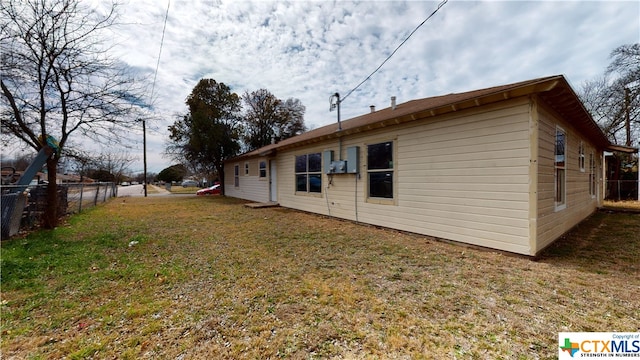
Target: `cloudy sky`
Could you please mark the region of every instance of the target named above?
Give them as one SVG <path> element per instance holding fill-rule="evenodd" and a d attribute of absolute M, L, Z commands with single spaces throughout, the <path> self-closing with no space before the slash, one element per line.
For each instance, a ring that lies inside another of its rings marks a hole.
<path fill-rule="evenodd" d="M 344 97 L 378 67 L 407 36 L 438 7 L 441 1 L 233 1 L 189 0 L 127 0 L 121 7 L 120 25 L 112 29 L 116 55 L 152 83 L 156 67 L 168 7 L 166 30 L 153 93 L 147 94 L 154 105 L 154 120 L 148 133 L 148 170 L 158 172 L 172 163 L 161 156 L 168 137 L 166 127 L 176 120 L 176 114 L 186 112 L 185 100 L 200 78 L 211 78 L 228 85 L 238 94 L 265 88 L 281 99 L 297 98 L 306 106 L 305 123 L 310 128 L 316 128 L 336 121 L 336 112 L 329 112 L 329 97 L 337 91 Z M 450 0 L 406 42 L 380 70 L 343 101 L 342 120 L 368 112 L 370 104 L 380 109 L 389 106 L 390 96 L 396 96 L 399 103 L 419 98 L 472 90 L 551 75 L 564 74 L 577 91 L 588 80 L 601 76 L 609 63 L 611 50 L 621 45 L 640 42 L 640 1 L 466 1 Z M 135 173 L 142 170 L 142 156 L 131 168 Z M 141 140 L 131 152 L 142 151 Z"/>

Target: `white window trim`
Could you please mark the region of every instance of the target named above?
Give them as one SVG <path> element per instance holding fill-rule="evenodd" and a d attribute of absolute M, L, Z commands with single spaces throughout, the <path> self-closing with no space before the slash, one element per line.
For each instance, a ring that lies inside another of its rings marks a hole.
<path fill-rule="evenodd" d="M 294 195 L 310 196 L 315 197 L 322 197 L 323 191 L 323 187 L 320 188 L 320 192 L 314 192 L 310 191 L 310 175 L 320 175 L 321 180 L 324 184 L 324 177 L 322 173 L 322 166 L 324 159 L 323 152 L 310 152 L 306 153 L 302 153 L 294 156 L 294 180 L 297 175 L 307 175 L 307 191 L 297 191 L 297 182 L 294 182 Z M 309 155 L 313 154 L 320 154 L 321 164 L 320 171 L 315 171 L 313 172 L 309 171 Z M 307 172 L 296 172 L 295 169 L 296 158 L 299 156 L 307 156 Z"/>
<path fill-rule="evenodd" d="M 366 179 L 364 188 L 365 192 L 365 202 L 380 205 L 398 205 L 397 165 L 397 137 L 390 139 L 381 139 L 377 141 L 372 141 L 364 144 L 365 146 L 365 152 L 364 156 L 366 161 L 368 154 L 368 146 L 389 142 L 392 142 L 392 156 L 393 168 L 387 169 L 369 170 L 369 165 L 367 160 L 366 167 L 366 174 L 365 172 Z M 393 198 L 387 198 L 373 197 L 369 196 L 369 174 L 375 172 L 384 172 L 389 171 L 393 172 Z"/>
<path fill-rule="evenodd" d="M 559 126 L 556 126 L 556 130 L 554 133 L 554 211 L 560 211 L 566 209 L 567 207 L 567 165 L 568 142 L 567 133 L 565 129 Z M 557 135 L 560 130 L 564 135 L 564 166 L 560 167 L 556 166 L 556 157 Z M 564 173 L 562 188 L 563 193 L 562 196 L 563 202 L 559 203 L 556 201 L 558 188 L 557 185 L 558 181 L 557 176 L 557 169 L 562 169 Z"/>
<path fill-rule="evenodd" d="M 597 198 L 598 190 L 598 182 L 597 178 L 598 170 L 598 165 L 595 154 L 592 150 L 590 153 L 589 174 L 589 191 L 591 199 Z"/>
<path fill-rule="evenodd" d="M 579 152 L 578 156 L 578 160 L 580 171 L 581 172 L 585 173 L 585 157 L 584 142 L 582 141 L 580 141 L 579 148 L 578 152 Z"/>
<path fill-rule="evenodd" d="M 267 165 L 268 167 L 268 162 L 265 160 L 258 162 L 258 176 L 260 180 L 266 180 L 268 176 Z M 262 172 L 263 170 L 264 172 L 265 176 L 261 176 Z M 264 168 L 261 167 L 261 166 L 264 162 Z"/>

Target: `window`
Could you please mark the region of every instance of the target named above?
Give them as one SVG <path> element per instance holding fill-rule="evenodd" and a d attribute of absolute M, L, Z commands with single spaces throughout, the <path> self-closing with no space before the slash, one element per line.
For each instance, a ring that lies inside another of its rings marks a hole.
<path fill-rule="evenodd" d="M 249 163 L 247 162 L 245 162 L 244 167 L 244 176 L 249 175 Z"/>
<path fill-rule="evenodd" d="M 260 161 L 259 166 L 259 177 L 262 178 L 266 178 L 266 161 Z"/>
<path fill-rule="evenodd" d="M 321 157 L 321 153 L 313 153 L 302 155 L 295 157 L 296 192 L 320 193 L 322 188 Z"/>
<path fill-rule="evenodd" d="M 592 197 L 596 197 L 597 193 L 597 186 L 596 167 L 596 163 L 593 152 L 592 151 L 589 155 L 589 192 L 591 196 Z"/>
<path fill-rule="evenodd" d="M 239 165 L 235 165 L 234 168 L 234 185 L 235 187 L 239 187 Z"/>
<path fill-rule="evenodd" d="M 555 154 L 555 206 L 556 210 L 560 210 L 566 208 L 566 133 L 562 128 L 558 127 L 556 129 Z"/>
<path fill-rule="evenodd" d="M 585 157 L 584 148 L 584 144 L 581 140 L 578 151 L 578 155 L 579 167 L 581 172 L 585 172 Z"/>
<path fill-rule="evenodd" d="M 393 142 L 385 142 L 366 146 L 367 148 L 368 196 L 374 198 L 382 198 L 393 199 Z"/>

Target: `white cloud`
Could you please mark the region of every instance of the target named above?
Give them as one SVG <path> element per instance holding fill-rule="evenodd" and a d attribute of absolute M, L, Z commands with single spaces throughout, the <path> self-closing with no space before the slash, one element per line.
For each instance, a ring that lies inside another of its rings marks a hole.
<path fill-rule="evenodd" d="M 184 101 L 200 78 L 206 77 L 227 84 L 237 93 L 265 88 L 281 98 L 298 97 L 307 108 L 306 124 L 317 127 L 336 121 L 336 114 L 329 112 L 329 96 L 337 91 L 344 96 L 375 69 L 421 21 L 437 8 L 439 1 L 341 1 L 335 2 L 313 1 L 202 1 L 173 0 L 170 5 L 163 48 L 157 75 L 154 104 L 158 120 L 149 136 L 150 171 L 159 171 L 171 163 L 160 156 L 167 138 L 166 128 L 175 120 L 174 114 L 186 111 Z M 640 41 L 640 3 L 628 1 L 449 1 L 436 15 L 418 30 L 380 71 L 347 98 L 342 107 L 343 119 L 367 113 L 369 104 L 379 109 L 389 106 L 389 96 L 396 95 L 399 102 L 425 97 L 469 90 L 562 73 L 576 86 L 602 74 L 609 62 L 609 54 L 616 46 Z M 122 23 L 114 37 L 120 58 L 153 78 L 161 40 L 167 1 L 131 0 L 123 6 Z"/>

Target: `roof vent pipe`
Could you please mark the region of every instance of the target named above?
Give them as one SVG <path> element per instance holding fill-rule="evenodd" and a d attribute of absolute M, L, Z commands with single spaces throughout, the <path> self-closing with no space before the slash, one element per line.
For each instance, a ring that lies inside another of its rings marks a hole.
<path fill-rule="evenodd" d="M 375 111 L 375 105 L 370 105 L 371 114 L 372 113 L 376 112 Z"/>
<path fill-rule="evenodd" d="M 394 110 L 396 109 L 396 96 L 392 96 L 391 99 L 391 109 Z"/>

